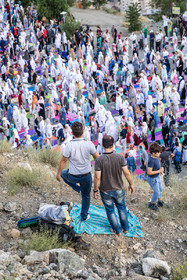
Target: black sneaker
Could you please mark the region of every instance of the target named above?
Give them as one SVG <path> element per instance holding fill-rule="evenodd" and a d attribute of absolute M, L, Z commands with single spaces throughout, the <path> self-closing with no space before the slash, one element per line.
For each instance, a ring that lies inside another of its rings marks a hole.
<path fill-rule="evenodd" d="M 148 208 L 149 208 L 155 211 L 159 211 L 159 210 L 156 204 L 154 203 L 149 202 Z"/>
<path fill-rule="evenodd" d="M 164 202 L 165 201 L 159 200 L 157 204 L 158 207 L 162 207 L 169 208 L 169 205 Z"/>

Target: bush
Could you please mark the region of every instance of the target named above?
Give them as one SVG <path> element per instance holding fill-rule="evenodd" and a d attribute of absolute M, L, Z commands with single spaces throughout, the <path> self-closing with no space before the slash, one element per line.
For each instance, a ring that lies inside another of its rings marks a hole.
<path fill-rule="evenodd" d="M 30 187 L 30 188 L 34 187 L 37 183 L 41 181 L 41 174 L 40 170 L 33 169 L 32 171 L 26 170 L 22 168 L 18 167 L 17 167 L 13 169 L 8 173 L 7 183 L 8 185 L 8 189 L 10 194 L 14 194 L 21 190 L 23 186 L 24 187 Z"/>
<path fill-rule="evenodd" d="M 62 30 L 66 32 L 67 39 L 69 39 L 73 36 L 76 29 L 80 30 L 81 29 L 81 25 L 79 21 L 75 20 L 72 16 L 66 16 L 65 22 L 62 22 L 60 26 Z"/>
<path fill-rule="evenodd" d="M 39 251 L 39 252 L 53 249 L 62 248 L 67 249 L 70 247 L 72 247 L 73 243 L 69 242 L 60 242 L 58 236 L 58 231 L 53 231 L 45 230 L 45 228 L 43 228 L 38 232 L 32 233 L 30 238 L 27 244 L 25 246 L 24 244 L 24 249 L 28 252 L 30 252 L 32 250 Z"/>
<path fill-rule="evenodd" d="M 52 151 L 51 149 L 47 148 L 48 149 L 43 149 L 35 152 L 34 154 L 34 158 L 38 161 L 42 163 L 49 164 L 54 167 L 58 167 L 60 160 L 60 155 L 58 151 Z"/>
<path fill-rule="evenodd" d="M 185 261 L 183 265 L 179 265 L 175 266 L 172 270 L 172 280 L 181 280 L 187 277 L 187 263 L 186 265 Z"/>
<path fill-rule="evenodd" d="M 11 152 L 11 147 L 12 147 L 11 143 L 6 140 L 2 140 L 4 141 L 0 141 L 0 154 L 5 153 L 7 153 Z"/>
<path fill-rule="evenodd" d="M 90 7 L 92 3 L 87 0 L 82 0 L 81 3 L 83 9 L 86 9 Z"/>
<path fill-rule="evenodd" d="M 103 10 L 108 13 L 110 14 L 117 15 L 119 12 L 116 10 L 112 8 L 108 8 L 104 7 Z"/>

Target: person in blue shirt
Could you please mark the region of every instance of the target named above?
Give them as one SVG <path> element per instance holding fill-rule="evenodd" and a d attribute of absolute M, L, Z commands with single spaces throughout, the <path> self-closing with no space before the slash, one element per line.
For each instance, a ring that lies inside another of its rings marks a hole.
<path fill-rule="evenodd" d="M 135 159 L 129 152 L 127 155 L 127 159 L 126 159 L 129 171 L 132 172 L 134 172 L 136 169 Z"/>
<path fill-rule="evenodd" d="M 160 175 L 163 174 L 164 170 L 163 167 L 160 167 L 159 157 L 162 150 L 162 148 L 157 142 L 153 142 L 150 146 L 150 153 L 151 155 L 148 161 L 148 172 L 147 170 L 148 176 L 148 182 L 153 191 L 153 194 L 150 202 L 148 207 L 153 210 L 156 211 L 160 210 L 158 208 L 158 207 L 162 207 L 164 206 L 164 202 L 162 200 L 162 187 Z"/>

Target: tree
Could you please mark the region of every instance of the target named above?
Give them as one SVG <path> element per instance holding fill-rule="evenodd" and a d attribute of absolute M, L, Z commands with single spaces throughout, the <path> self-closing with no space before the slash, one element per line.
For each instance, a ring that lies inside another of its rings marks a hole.
<path fill-rule="evenodd" d="M 70 15 L 66 16 L 66 17 L 64 22 L 61 22 L 60 29 L 61 27 L 62 32 L 65 31 L 66 33 L 67 38 L 68 40 L 72 37 L 75 32 L 76 29 L 80 30 L 81 29 L 81 25 L 80 22 L 75 19 Z"/>
<path fill-rule="evenodd" d="M 97 9 L 101 9 L 99 8 L 107 3 L 107 0 L 93 0 L 92 5 Z"/>
<path fill-rule="evenodd" d="M 37 9 L 39 16 L 44 17 L 48 18 L 46 19 L 51 19 L 58 18 L 58 17 L 62 11 L 68 11 L 68 5 L 67 0 L 37 0 Z"/>
<path fill-rule="evenodd" d="M 184 13 L 186 9 L 185 2 L 184 0 L 179 0 L 175 1 L 171 0 L 163 1 L 165 0 L 152 0 L 152 7 L 157 6 L 155 7 L 160 9 L 160 13 L 159 13 L 160 15 L 167 14 L 167 15 L 172 14 L 172 4 L 174 3 L 176 7 L 180 7 L 180 12 L 183 13 Z"/>
<path fill-rule="evenodd" d="M 89 7 L 92 3 L 90 1 L 86 0 L 82 0 L 81 3 L 83 9 L 89 8 Z"/>
<path fill-rule="evenodd" d="M 126 13 L 127 20 L 129 24 L 129 28 L 128 28 L 130 32 L 140 30 L 141 28 L 141 23 L 139 17 L 140 19 L 140 9 L 138 8 L 138 4 L 136 3 L 137 4 L 132 3 L 131 6 L 130 4 Z"/>

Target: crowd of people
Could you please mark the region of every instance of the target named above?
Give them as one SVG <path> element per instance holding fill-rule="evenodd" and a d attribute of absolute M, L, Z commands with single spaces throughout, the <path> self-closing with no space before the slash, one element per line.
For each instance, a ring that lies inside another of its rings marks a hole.
<path fill-rule="evenodd" d="M 181 173 L 181 163 L 187 165 L 187 132 L 181 132 L 179 128 L 185 121 L 187 113 L 187 25 L 185 19 L 181 15 L 173 21 L 163 14 L 163 27 L 156 31 L 150 30 L 145 26 L 139 33 L 135 32 L 126 37 L 113 26 L 111 30 L 103 30 L 98 26 L 95 34 L 88 25 L 83 31 L 77 29 L 69 40 L 60 23 L 62 18 L 45 23 L 41 20 L 34 7 L 23 8 L 20 0 L 17 5 L 13 0 L 0 0 L 0 107 L 0 139 L 11 141 L 13 149 L 26 148 L 55 148 L 60 145 L 61 153 L 72 139 L 71 123 L 78 120 L 83 126 L 85 139 L 93 141 L 99 155 L 103 154 L 102 138 L 106 135 L 113 137 L 116 151 L 120 151 L 126 159 L 130 171 L 134 172 L 137 167 L 137 157 L 140 158 L 141 167 L 147 175 L 149 142 L 157 140 L 155 135 L 160 127 L 162 136 L 159 140 L 163 150 L 159 160 L 164 168 L 165 183 L 168 184 L 169 164 L 171 157 L 175 165 L 176 171 Z M 53 140 L 58 138 L 58 143 Z"/>

